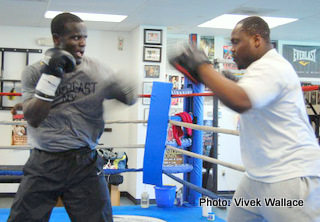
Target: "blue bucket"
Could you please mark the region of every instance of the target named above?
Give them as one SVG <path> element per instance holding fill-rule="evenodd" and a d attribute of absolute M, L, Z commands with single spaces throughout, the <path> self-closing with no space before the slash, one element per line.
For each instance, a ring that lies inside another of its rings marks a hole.
<path fill-rule="evenodd" d="M 174 205 L 176 189 L 176 186 L 170 185 L 165 185 L 161 187 L 155 186 L 155 194 L 157 206 L 163 208 L 169 208 L 173 206 Z"/>

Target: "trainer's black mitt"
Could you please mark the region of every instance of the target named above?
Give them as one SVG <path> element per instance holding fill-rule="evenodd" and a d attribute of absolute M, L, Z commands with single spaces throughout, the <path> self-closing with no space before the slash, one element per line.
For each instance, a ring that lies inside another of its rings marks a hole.
<path fill-rule="evenodd" d="M 199 66 L 205 63 L 211 64 L 211 63 L 206 55 L 203 50 L 199 49 L 195 47 L 188 47 L 183 53 L 177 56 L 175 56 L 169 60 L 170 64 L 172 65 L 179 71 L 185 75 L 192 81 L 196 83 L 202 82 L 197 70 L 198 70 Z"/>

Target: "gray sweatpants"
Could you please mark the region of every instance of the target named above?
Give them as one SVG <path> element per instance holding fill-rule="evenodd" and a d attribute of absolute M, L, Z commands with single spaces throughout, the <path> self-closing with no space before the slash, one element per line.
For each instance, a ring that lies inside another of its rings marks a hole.
<path fill-rule="evenodd" d="M 22 222 L 42 222 L 49 221 L 51 212 L 57 201 L 58 197 L 61 197 L 71 221 L 82 222 L 112 222 L 112 211 L 108 189 L 103 170 L 103 161 L 96 151 L 88 148 L 82 148 L 79 150 L 69 151 L 58 153 L 52 153 L 34 149 L 23 169 L 24 174 L 12 206 L 8 221 L 13 222 L 17 221 Z"/>
<path fill-rule="evenodd" d="M 227 218 L 227 222 L 291 222 L 320 222 L 320 177 L 301 177 L 274 183 L 265 183 L 253 180 L 245 176 L 244 176 L 234 195 Z M 246 204 L 251 204 L 251 206 L 246 206 Z"/>

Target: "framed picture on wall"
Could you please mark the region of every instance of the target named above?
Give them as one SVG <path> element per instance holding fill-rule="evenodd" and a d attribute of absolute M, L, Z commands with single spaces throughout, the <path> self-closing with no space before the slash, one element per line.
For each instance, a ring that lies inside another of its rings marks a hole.
<path fill-rule="evenodd" d="M 144 95 L 149 94 L 151 95 L 152 90 L 153 82 L 143 82 L 143 93 Z M 150 105 L 150 98 L 143 98 L 142 100 L 142 104 L 146 105 Z"/>
<path fill-rule="evenodd" d="M 144 71 L 145 73 L 144 77 L 147 78 L 159 78 L 160 74 L 160 65 L 145 65 Z"/>
<path fill-rule="evenodd" d="M 149 47 L 145 46 L 144 48 L 143 57 L 143 61 L 157 62 L 161 62 L 161 48 L 159 47 Z"/>
<path fill-rule="evenodd" d="M 167 77 L 167 82 L 171 82 L 173 85 L 172 89 L 174 90 L 177 89 L 181 89 L 180 83 L 181 84 L 180 80 L 180 76 L 178 75 L 174 75 L 168 74 Z"/>
<path fill-rule="evenodd" d="M 162 30 L 156 29 L 144 29 L 144 44 L 155 45 L 162 45 Z"/>

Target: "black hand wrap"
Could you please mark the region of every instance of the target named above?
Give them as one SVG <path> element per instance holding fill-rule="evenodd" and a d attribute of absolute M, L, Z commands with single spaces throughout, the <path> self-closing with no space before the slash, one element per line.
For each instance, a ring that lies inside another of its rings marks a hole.
<path fill-rule="evenodd" d="M 190 47 L 186 49 L 186 51 L 181 54 L 170 59 L 169 62 L 179 71 L 185 75 L 192 81 L 195 83 L 202 82 L 202 81 L 198 73 L 198 70 L 199 66 L 205 63 L 211 64 L 211 63 L 206 55 L 203 50 L 199 49 L 195 47 Z"/>

